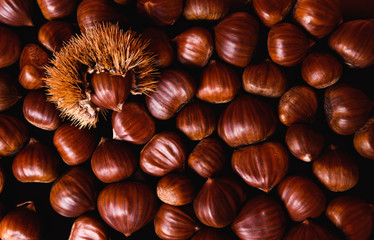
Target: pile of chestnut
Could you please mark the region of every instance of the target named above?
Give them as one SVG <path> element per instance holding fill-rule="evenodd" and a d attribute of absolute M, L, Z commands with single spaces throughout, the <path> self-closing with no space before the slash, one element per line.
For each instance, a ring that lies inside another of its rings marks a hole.
<path fill-rule="evenodd" d="M 333 240 L 337 239 L 360 240 L 373 240 L 374 208 L 373 184 L 374 180 L 374 90 L 372 86 L 374 70 L 374 11 L 365 10 L 365 16 L 358 18 L 343 14 L 350 6 L 344 0 L 54 0 L 0 0 L 0 236 L 1 240 L 32 239 L 102 240 L 106 239 L 223 240 L 245 239 L 278 240 Z M 61 116 L 55 105 L 48 101 L 44 83 L 45 68 L 53 57 L 71 37 L 101 22 L 117 23 L 122 28 L 136 31 L 149 41 L 148 49 L 155 54 L 159 73 L 157 88 L 145 95 L 129 95 L 120 112 L 108 111 L 100 120 L 95 128 L 80 128 Z"/>

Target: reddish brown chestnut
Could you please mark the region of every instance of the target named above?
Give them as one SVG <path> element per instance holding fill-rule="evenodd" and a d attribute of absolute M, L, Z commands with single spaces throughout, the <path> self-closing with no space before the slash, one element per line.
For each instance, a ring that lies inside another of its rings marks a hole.
<path fill-rule="evenodd" d="M 96 214 L 90 213 L 81 216 L 75 220 L 71 228 L 70 234 L 68 240 L 108 240 L 110 239 L 107 233 L 105 224 L 102 221 Z"/>
<path fill-rule="evenodd" d="M 6 115 L 1 114 L 0 117 L 0 157 L 4 157 L 13 155 L 19 151 L 29 140 L 29 134 L 27 129 L 25 125 L 21 121 L 14 117 Z"/>
<path fill-rule="evenodd" d="M 244 90 L 250 93 L 267 97 L 280 97 L 287 89 L 287 80 L 283 72 L 273 63 L 269 59 L 264 62 L 256 65 L 248 65 L 245 69 L 243 73 L 242 78 L 243 86 Z"/>
<path fill-rule="evenodd" d="M 246 196 L 244 189 L 240 182 L 234 179 L 228 178 L 209 178 L 200 190 L 200 191 L 194 200 L 193 203 L 194 210 L 197 217 L 201 222 L 207 226 L 218 228 L 222 228 L 230 224 L 235 217 L 242 204 L 244 203 Z"/>
<path fill-rule="evenodd" d="M 108 185 L 100 192 L 97 202 L 98 210 L 101 217 L 109 226 L 122 233 L 127 237 L 151 221 L 155 216 L 157 209 L 157 197 L 151 188 L 146 184 L 138 182 L 122 182 Z"/>
<path fill-rule="evenodd" d="M 183 208 L 179 207 L 171 206 L 167 204 L 163 204 L 159 209 L 155 217 L 154 222 L 154 226 L 157 236 L 164 240 L 185 240 L 190 238 L 194 233 L 200 229 L 199 223 L 195 218 L 192 211 L 188 208 Z"/>
<path fill-rule="evenodd" d="M 220 19 L 226 15 L 229 9 L 230 1 L 228 0 L 186 0 L 183 12 L 184 17 L 189 20 L 216 20 Z"/>
<path fill-rule="evenodd" d="M 257 44 L 258 37 L 259 31 L 259 25 L 255 19 L 252 16 L 245 12 L 235 12 L 222 20 L 214 27 L 215 37 L 215 45 L 217 54 L 220 58 L 229 63 L 238 67 L 244 67 L 248 65 L 252 58 L 253 52 Z"/>
<path fill-rule="evenodd" d="M 316 224 L 312 221 L 307 219 L 301 223 L 300 223 L 291 229 L 287 234 L 284 239 L 285 240 L 298 240 L 302 239 L 329 240 L 338 240 L 338 237 L 334 234 L 333 234 L 331 230 L 324 227 Z"/>
<path fill-rule="evenodd" d="M 19 58 L 21 51 L 21 42 L 17 34 L 12 30 L 2 26 L 0 26 L 0 68 L 8 67 L 9 66 L 16 62 Z"/>
<path fill-rule="evenodd" d="M 374 222 L 372 209 L 370 207 L 365 201 L 357 197 L 351 196 L 339 196 L 331 201 L 328 205 L 326 211 L 326 216 L 344 233 L 346 238 L 350 240 L 369 240 L 372 233 L 373 227 L 373 222 Z"/>
<path fill-rule="evenodd" d="M 257 239 L 266 240 L 281 239 L 285 231 L 285 225 L 286 221 L 281 205 L 277 202 L 269 197 L 265 195 L 260 195 L 251 199 L 246 203 L 232 223 L 231 228 L 240 239 L 253 240 Z"/>
<path fill-rule="evenodd" d="M 96 207 L 97 192 L 95 184 L 95 178 L 93 174 L 89 171 L 84 168 L 80 167 L 74 167 L 67 172 L 54 182 L 50 192 L 50 203 L 53 209 L 59 214 L 65 217 L 77 217 L 88 211 L 95 209 Z"/>
<path fill-rule="evenodd" d="M 294 66 L 301 62 L 306 55 L 309 49 L 314 43 L 313 41 L 309 39 L 299 27 L 293 24 L 289 23 L 280 23 L 273 26 L 269 31 L 267 44 L 270 57 L 271 57 L 272 61 L 282 66 L 288 66 L 286 67 Z"/>
<path fill-rule="evenodd" d="M 374 119 L 372 116 L 365 124 L 364 126 L 357 131 L 356 132 L 353 139 L 353 143 L 356 150 L 360 155 L 366 158 L 370 159 L 374 159 Z"/>
<path fill-rule="evenodd" d="M 200 84 L 197 90 L 196 97 L 204 101 L 211 103 L 225 103 L 231 101 L 235 97 L 238 92 L 240 88 L 240 81 L 238 76 L 236 72 L 229 65 L 221 63 L 220 61 L 212 60 L 201 73 Z"/>
<path fill-rule="evenodd" d="M 293 221 L 303 221 L 308 218 L 317 218 L 322 214 L 325 209 L 326 205 L 326 199 L 324 194 L 322 191 L 313 181 L 306 177 L 302 176 L 287 176 L 278 186 L 278 193 L 280 197 L 284 203 L 288 212 L 290 216 Z"/>
<path fill-rule="evenodd" d="M 6 73 L 7 72 L 0 71 L 0 112 L 8 109 L 15 105 L 22 96 L 21 96 L 19 91 L 14 81 L 11 76 Z"/>
<path fill-rule="evenodd" d="M 170 173 L 160 179 L 157 184 L 157 196 L 161 201 L 170 205 L 176 206 L 180 206 L 185 205 L 192 202 L 195 196 L 195 187 L 191 179 L 187 175 L 180 173 Z"/>
<path fill-rule="evenodd" d="M 318 107 L 318 101 L 315 93 L 313 89 L 307 86 L 294 86 L 282 95 L 279 102 L 278 108 L 278 112 L 279 118 L 282 123 L 287 126 L 297 123 L 310 123 L 314 121 L 315 117 Z"/>
<path fill-rule="evenodd" d="M 235 99 L 234 101 L 229 104 L 220 117 L 217 128 L 219 136 L 231 147 L 236 147 L 260 142 L 265 140 L 275 132 L 277 121 L 274 113 L 270 106 L 261 100 L 245 94 L 243 94 Z"/>
<path fill-rule="evenodd" d="M 156 134 L 143 148 L 140 153 L 140 166 L 143 171 L 148 174 L 155 176 L 163 176 L 172 171 L 184 168 L 186 157 L 186 153 L 184 145 L 181 138 L 174 132 L 167 131 Z"/>
<path fill-rule="evenodd" d="M 144 13 L 158 25 L 173 25 L 182 13 L 183 9 L 183 0 L 137 0 L 137 8 L 139 13 Z"/>
<path fill-rule="evenodd" d="M 69 38 L 75 34 L 75 27 L 70 23 L 61 21 L 53 20 L 42 25 L 39 30 L 38 35 L 38 39 L 41 44 L 47 49 L 52 52 L 58 52 L 69 39 Z"/>
<path fill-rule="evenodd" d="M 33 24 L 31 16 L 33 8 L 33 1 L 31 0 L 14 0 L 10 1 L 0 1 L 0 22 L 12 26 L 33 26 Z"/>
<path fill-rule="evenodd" d="M 155 62 L 158 67 L 163 68 L 170 66 L 172 64 L 174 57 L 174 52 L 172 46 L 171 46 L 169 38 L 163 30 L 156 28 L 154 28 L 150 27 L 152 28 L 147 28 L 142 34 L 142 35 L 144 39 L 148 39 L 149 41 L 148 49 L 152 52 L 156 54 L 156 58 Z"/>
<path fill-rule="evenodd" d="M 362 90 L 355 88 L 348 84 L 337 84 L 326 89 L 324 96 L 324 108 L 328 124 L 333 131 L 339 134 L 344 135 L 348 135 L 352 134 L 362 126 L 363 126 L 368 119 L 373 108 L 374 102 L 369 99 Z"/>
<path fill-rule="evenodd" d="M 285 147 L 280 142 L 269 142 L 261 144 L 249 146 L 242 148 L 236 149 L 233 154 L 231 160 L 231 164 L 234 171 L 239 174 L 246 183 L 251 186 L 259 189 L 265 192 L 268 192 L 284 178 L 288 169 L 289 161 L 289 156 Z"/>
<path fill-rule="evenodd" d="M 137 167 L 138 163 L 137 158 L 130 145 L 124 142 L 106 138 L 102 138 L 99 144 L 96 148 L 92 155 L 91 160 L 91 167 L 96 177 L 103 182 L 110 183 L 118 181 L 123 180 L 131 176 L 135 171 Z"/>
<path fill-rule="evenodd" d="M 204 139 L 199 142 L 191 153 L 188 158 L 188 166 L 201 176 L 205 178 L 209 178 L 214 176 L 224 168 L 224 165 L 227 159 L 226 158 L 224 150 L 223 145 L 220 140 L 213 138 L 209 137 Z"/>
<path fill-rule="evenodd" d="M 253 8 L 256 13 L 262 21 L 263 22 L 265 26 L 270 27 L 284 20 L 284 19 L 288 14 L 291 10 L 296 0 L 273 0 L 267 1 L 257 0 L 253 0 Z"/>
<path fill-rule="evenodd" d="M 78 1 L 76 0 L 37 0 L 37 2 L 42 13 L 45 18 L 49 20 L 66 17 L 75 11 L 77 6 Z"/>

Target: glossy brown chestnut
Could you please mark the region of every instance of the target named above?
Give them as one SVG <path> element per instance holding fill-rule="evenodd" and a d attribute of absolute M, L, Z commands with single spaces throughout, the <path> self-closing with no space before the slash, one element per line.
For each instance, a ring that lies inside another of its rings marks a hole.
<path fill-rule="evenodd" d="M 184 168 L 186 157 L 186 151 L 182 139 L 175 132 L 165 131 L 166 132 L 157 133 L 143 148 L 140 153 L 140 159 L 139 163 L 142 170 L 146 173 L 155 176 L 163 176 L 172 171 Z"/>
<path fill-rule="evenodd" d="M 230 224 L 235 217 L 239 209 L 246 199 L 246 194 L 243 187 L 240 182 L 235 179 L 229 178 L 209 178 L 202 187 L 193 202 L 194 211 L 197 217 L 201 222 L 207 226 L 218 228 L 222 228 Z"/>
<path fill-rule="evenodd" d="M 357 197 L 351 196 L 339 196 L 331 201 L 328 205 L 326 211 L 326 215 L 345 235 L 348 240 L 369 240 L 371 235 L 373 231 L 373 222 L 374 222 L 372 210 L 369 205 L 363 200 Z"/>
<path fill-rule="evenodd" d="M 38 34 L 38 39 L 41 44 L 48 50 L 52 52 L 58 52 L 69 39 L 72 36 L 76 33 L 75 27 L 70 23 L 62 21 L 53 20 L 47 22 L 40 27 Z"/>
<path fill-rule="evenodd" d="M 139 13 L 145 14 L 153 21 L 158 25 L 173 25 L 182 13 L 183 9 L 183 0 L 137 0 L 137 8 Z"/>
<path fill-rule="evenodd" d="M 353 139 L 353 143 L 356 150 L 360 155 L 366 158 L 370 159 L 374 159 L 374 119 L 372 116 L 365 124 L 364 126 L 357 131 L 356 132 Z"/>
<path fill-rule="evenodd" d="M 39 141 L 33 138 L 31 138 L 29 142 L 21 151 L 17 153 L 13 160 L 12 167 L 12 171 L 15 178 L 19 181 L 24 183 L 29 182 L 50 183 L 56 180 L 59 175 L 58 169 L 60 162 L 55 153 L 51 151 L 48 147 Z"/>
<path fill-rule="evenodd" d="M 313 89 L 307 86 L 294 86 L 282 95 L 279 102 L 278 109 L 278 115 L 281 122 L 286 126 L 290 126 L 296 123 L 310 123 L 314 121 L 315 117 L 318 107 L 318 102 L 317 97 Z"/>
<path fill-rule="evenodd" d="M 286 220 L 281 206 L 279 203 L 265 195 L 258 195 L 248 201 L 241 210 L 231 225 L 231 228 L 237 236 L 241 239 L 252 240 L 259 239 L 266 240 L 281 239 L 285 231 L 285 226 Z"/>
<path fill-rule="evenodd" d="M 348 135 L 352 134 L 366 123 L 374 106 L 374 102 L 367 97 L 363 91 L 352 86 L 348 84 L 337 84 L 326 89 L 324 96 L 324 108 L 328 124 L 333 131 L 339 134 L 344 135 Z"/>
<path fill-rule="evenodd" d="M 252 58 L 253 52 L 257 44 L 258 37 L 259 33 L 259 24 L 252 16 L 245 12 L 236 12 L 222 19 L 214 28 L 215 36 L 215 44 L 217 55 L 223 60 L 235 66 L 240 67 L 244 67 L 248 65 Z"/>
<path fill-rule="evenodd" d="M 285 137 L 285 141 L 292 155 L 301 160 L 305 162 L 310 162 L 316 159 L 321 153 L 324 146 L 324 139 L 323 135 L 315 130 L 312 126 L 305 124 L 295 124 L 290 126 L 287 130 Z"/>
<path fill-rule="evenodd" d="M 2 26 L 0 26 L 0 68 L 8 67 L 9 66 L 16 62 L 19 58 L 21 51 L 21 43 L 19 38 L 17 34 L 12 30 Z"/>
<path fill-rule="evenodd" d="M 184 133 L 189 139 L 194 140 L 200 140 L 212 134 L 216 127 L 216 121 L 214 113 L 211 107 L 206 103 L 198 101 L 194 101 L 187 104 L 178 114 L 176 120 L 176 127 Z"/>
<path fill-rule="evenodd" d="M 308 218 L 317 218 L 322 214 L 325 209 L 326 205 L 326 199 L 324 194 L 322 191 L 313 181 L 306 177 L 302 176 L 287 176 L 278 186 L 278 193 L 284 204 L 292 220 L 297 222 L 302 221 Z"/>
<path fill-rule="evenodd" d="M 105 224 L 102 221 L 96 214 L 90 213 L 81 216 L 75 220 L 71 228 L 70 234 L 68 240 L 108 240 L 110 239 L 107 233 Z"/>
<path fill-rule="evenodd" d="M 132 143 L 141 145 L 147 143 L 153 136 L 156 130 L 155 122 L 146 109 L 141 103 L 135 102 L 130 102 L 123 104 L 121 112 L 114 112 L 112 115 L 112 120 L 113 134 L 115 139 L 127 141 Z"/>
<path fill-rule="evenodd" d="M 122 233 L 127 237 L 154 219 L 157 209 L 157 197 L 151 188 L 146 184 L 138 182 L 122 182 L 108 185 L 100 192 L 97 203 L 100 216 L 109 226 Z"/>
<path fill-rule="evenodd" d="M 263 22 L 265 26 L 270 27 L 284 20 L 285 18 L 291 10 L 296 0 L 275 0 L 265 1 L 257 0 L 253 0 L 253 8 L 256 13 L 262 21 Z"/>
<path fill-rule="evenodd" d="M 3 240 L 28 239 L 37 240 L 41 240 L 42 238 L 41 226 L 41 222 L 39 217 L 36 212 L 35 206 L 33 202 L 29 201 L 24 203 L 18 204 L 16 208 L 11 211 L 3 217 L 0 223 L 0 238 Z"/>
<path fill-rule="evenodd" d="M 294 9 L 293 14 L 294 19 L 302 26 L 312 35 L 320 39 L 324 37 L 334 30 L 335 27 L 342 22 L 342 16 L 341 11 L 340 0 L 298 0 L 295 5 Z"/>
<path fill-rule="evenodd" d="M 195 67 L 204 67 L 208 62 L 213 52 L 213 40 L 211 34 L 207 29 L 200 27 L 192 27 L 183 32 L 177 36 L 172 40 L 177 46 L 177 57 L 178 61 L 184 65 Z"/>
<path fill-rule="evenodd" d="M 163 204 L 159 209 L 155 217 L 154 222 L 154 226 L 155 232 L 157 236 L 164 240 L 185 240 L 190 238 L 194 233 L 200 229 L 199 223 L 198 222 L 193 214 L 193 211 L 189 211 L 189 208 L 171 206 L 167 204 Z"/>
<path fill-rule="evenodd" d="M 339 54 L 344 60 L 348 66 L 358 68 L 363 68 L 368 67 L 374 64 L 374 54 L 372 54 L 374 50 L 374 21 L 367 19 L 364 20 L 358 19 L 343 23 L 341 26 L 330 35 L 328 42 L 329 46 Z"/>
<path fill-rule="evenodd" d="M 37 0 L 37 2 L 42 13 L 44 17 L 48 20 L 49 20 L 66 17 L 75 11 L 77 6 L 78 2 L 77 0 Z"/>
<path fill-rule="evenodd" d="M 223 169 L 226 161 L 227 161 L 224 150 L 223 145 L 220 140 L 215 138 L 209 137 L 203 139 L 198 143 L 190 154 L 188 158 L 188 166 L 192 169 L 198 174 L 202 177 L 207 178 L 213 177 Z"/>
<path fill-rule="evenodd" d="M 2 0 L 4 1 L 0 1 L 0 22 L 12 26 L 33 26 L 32 16 L 31 18 L 33 7 L 33 1 L 31 0 Z"/>
<path fill-rule="evenodd" d="M 15 154 L 28 142 L 29 138 L 29 134 L 27 129 L 23 122 L 16 118 L 8 115 L 1 114 L 0 117 L 0 157 L 10 156 Z"/>
<path fill-rule="evenodd" d="M 170 41 L 168 35 L 162 30 L 158 28 L 154 28 L 150 27 L 152 28 L 147 28 L 142 34 L 143 38 L 149 40 L 149 42 L 148 49 L 152 52 L 156 54 L 156 58 L 155 62 L 158 67 L 163 68 L 170 66 L 172 64 L 174 57 L 174 51 L 170 43 Z"/>
<path fill-rule="evenodd" d="M 319 181 L 323 183 L 328 190 L 335 192 L 341 192 L 346 191 L 354 187 L 358 183 L 359 177 L 359 169 L 357 165 L 351 155 L 339 147 L 334 145 L 330 145 L 328 149 L 318 158 L 313 162 L 313 174 L 317 177 Z"/>
<path fill-rule="evenodd" d="M 232 240 L 236 239 L 225 231 L 221 229 L 213 228 L 202 228 L 202 229 L 195 233 L 191 239 L 192 240 Z"/>
<path fill-rule="evenodd" d="M 229 9 L 230 1 L 226 0 L 186 0 L 183 12 L 184 17 L 189 20 L 218 20 L 225 16 L 227 13 Z"/>
<path fill-rule="evenodd" d="M 157 195 L 160 200 L 165 203 L 174 206 L 180 206 L 185 205 L 192 202 L 195 196 L 195 187 L 191 179 L 187 175 L 180 173 L 170 173 L 160 179 L 157 184 Z"/>
<path fill-rule="evenodd" d="M 202 72 L 201 74 L 199 86 L 196 93 L 196 97 L 204 101 L 217 104 L 220 103 L 225 103 L 230 101 L 236 96 L 239 91 L 240 87 L 240 80 L 237 74 L 232 67 L 219 61 L 215 60 L 211 60 Z"/>
<path fill-rule="evenodd" d="M 6 73 L 7 72 L 0 71 L 0 112 L 6 110 L 10 108 L 18 102 L 18 100 L 22 98 L 22 97 L 14 81 L 11 76 Z"/>
<path fill-rule="evenodd" d="M 175 115 L 182 107 L 192 99 L 196 91 L 196 87 L 194 79 L 186 72 L 182 70 L 168 69 L 163 73 L 159 79 L 159 82 L 154 92 L 150 92 L 148 96 L 146 96 L 146 102 L 149 112 L 156 118 L 161 120 L 165 120 L 169 119 Z"/>
<path fill-rule="evenodd" d="M 123 180 L 131 176 L 135 171 L 138 165 L 138 161 L 136 156 L 130 145 L 124 142 L 106 138 L 102 138 L 99 144 L 96 148 L 92 155 L 91 160 L 91 167 L 96 177 L 100 180 L 105 183 L 110 183 L 118 181 Z"/>
<path fill-rule="evenodd" d="M 92 130 L 84 129 L 80 129 L 68 123 L 63 123 L 55 132 L 53 138 L 53 143 L 60 155 L 64 162 L 69 165 L 77 165 L 82 163 L 88 160 L 91 156 L 96 146 L 98 141 L 96 136 Z"/>
<path fill-rule="evenodd" d="M 243 86 L 244 90 L 250 93 L 267 97 L 280 97 L 287 89 L 287 80 L 284 73 L 273 63 L 269 59 L 264 62 L 259 64 L 253 65 L 248 65 L 245 69 L 243 73 L 242 78 Z"/>
<path fill-rule="evenodd" d="M 282 66 L 288 66 L 286 67 L 294 66 L 300 63 L 306 55 L 310 47 L 315 43 L 310 39 L 309 39 L 299 27 L 293 24 L 289 23 L 278 23 L 271 28 L 268 34 L 268 39 L 267 43 L 268 51 L 272 61 Z"/>
<path fill-rule="evenodd" d="M 302 239 L 319 240 L 338 240 L 339 238 L 334 234 L 333 234 L 331 230 L 324 227 L 316 224 L 312 221 L 307 219 L 301 223 L 300 223 L 291 229 L 287 234 L 284 239 L 285 240 L 298 240 Z"/>
<path fill-rule="evenodd" d="M 33 125 L 44 130 L 51 131 L 56 130 L 61 123 L 61 120 L 59 116 L 60 112 L 56 109 L 54 104 L 48 101 L 43 89 L 38 90 L 30 91 L 26 96 L 23 103 L 23 113 L 26 120 Z"/>
<path fill-rule="evenodd" d="M 92 210 L 96 208 L 96 204 L 97 194 L 95 178 L 93 174 L 88 170 L 82 167 L 73 167 L 67 172 L 54 182 L 50 192 L 50 203 L 53 209 L 59 214 L 65 217 L 77 217 L 88 211 Z"/>
<path fill-rule="evenodd" d="M 267 142 L 262 144 L 249 146 L 243 148 L 239 148 L 235 150 L 231 158 L 231 164 L 234 171 L 239 174 L 246 183 L 251 186 L 259 189 L 265 192 L 269 192 L 274 187 L 283 179 L 287 172 L 289 164 L 289 156 L 285 147 L 279 142 L 272 141 L 274 142 Z"/>
<path fill-rule="evenodd" d="M 343 69 L 342 65 L 339 60 L 332 55 L 328 53 L 322 52 L 313 52 L 305 57 L 302 63 L 302 76 L 305 82 L 311 86 L 315 88 L 320 89 L 328 87 L 336 83 L 340 78 L 342 74 Z"/>
<path fill-rule="evenodd" d="M 45 77 L 45 71 L 42 69 L 30 64 L 27 64 L 22 68 L 18 78 L 19 83 L 26 89 L 33 90 L 43 88 L 44 84 L 43 78 Z"/>
<path fill-rule="evenodd" d="M 274 113 L 270 106 L 263 101 L 246 94 L 243 94 L 230 103 L 221 115 L 219 120 L 217 130 L 218 130 L 218 134 L 230 147 L 237 147 L 260 142 L 265 140 L 274 133 L 276 129 L 277 121 Z"/>

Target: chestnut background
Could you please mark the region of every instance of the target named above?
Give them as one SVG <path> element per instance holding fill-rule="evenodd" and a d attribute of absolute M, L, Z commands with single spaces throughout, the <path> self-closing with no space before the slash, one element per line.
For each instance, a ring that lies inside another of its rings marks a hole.
<path fill-rule="evenodd" d="M 31 200 L 35 202 L 37 211 L 42 220 L 43 232 L 43 239 L 67 239 L 69 235 L 71 226 L 76 218 L 65 218 L 54 212 L 49 203 L 49 192 L 52 184 L 30 183 L 20 183 L 12 175 L 11 166 L 13 157 L 7 157 L 0 160 L 0 165 L 6 174 L 6 178 L 4 190 L 0 195 L 0 200 L 5 206 L 5 212 L 9 211 L 20 203 Z M 290 154 L 291 160 L 288 175 L 296 174 L 308 176 L 323 189 L 328 202 L 336 196 L 347 195 L 354 195 L 359 196 L 368 202 L 374 204 L 373 184 L 374 180 L 374 160 L 369 160 L 362 157 L 355 151 L 352 143 L 353 135 L 347 136 L 341 136 L 334 133 L 328 128 L 323 110 L 323 96 L 324 90 L 316 90 L 319 102 L 319 109 L 314 125 L 324 134 L 326 143 L 339 145 L 349 153 L 357 162 L 360 172 L 360 179 L 356 187 L 343 193 L 334 193 L 329 191 L 313 176 L 311 165 L 295 158 Z M 352 69 L 344 65 L 343 74 L 339 82 L 348 82 L 362 89 L 370 99 L 374 101 L 373 86 L 374 67 L 363 69 Z M 56 151 L 52 143 L 53 132 L 48 132 L 37 128 L 28 123 L 23 117 L 22 110 L 23 98 L 17 104 L 10 109 L 0 113 L 11 115 L 23 120 L 30 132 L 30 136 L 39 140 L 55 151 Z M 38 43 L 37 36 L 39 27 L 47 21 L 42 15 L 35 1 L 33 15 L 34 27 L 9 27 L 18 33 L 24 46 L 28 43 Z M 156 26 L 152 22 L 137 14 L 136 1 L 134 0 L 128 5 L 122 6 L 112 3 L 118 11 L 130 19 L 125 26 L 130 26 L 134 30 L 140 32 L 148 26 Z M 213 37 L 213 28 L 218 22 L 186 21 L 182 15 L 173 26 L 161 27 L 171 39 L 190 27 L 195 26 L 201 26 L 211 31 Z M 268 28 L 263 25 L 250 6 L 240 9 L 249 12 L 260 24 L 260 37 L 251 64 L 259 63 L 269 58 L 266 47 Z M 189 154 L 198 142 L 189 141 L 180 131 L 175 128 L 175 116 L 171 119 L 166 121 L 156 120 L 157 132 L 168 130 L 177 131 L 184 141 Z M 281 67 L 286 74 L 289 86 L 300 85 L 306 85 L 301 76 L 300 65 L 290 68 Z M 152 222 L 126 239 L 158 239 L 153 229 Z M 101 119 L 96 130 L 102 136 L 111 137 L 110 112 L 107 117 L 108 121 Z M 284 138 L 287 127 L 278 122 L 277 131 L 269 140 L 278 140 L 284 143 Z M 131 178 L 142 179 L 155 188 L 158 179 L 147 175 L 139 171 Z M 198 84 L 201 69 L 189 69 L 179 64 L 175 59 L 173 65 L 168 68 L 180 68 L 188 70 Z M 327 39 L 325 38 L 315 44 L 310 51 L 323 50 L 338 56 L 327 47 Z M 1 70 L 11 74 L 16 82 L 19 73 L 18 62 Z M 330 227 L 339 235 L 342 236 L 338 229 L 333 226 L 327 218 L 323 215 L 314 222 Z M 195 182 L 198 190 L 205 181 L 187 167 L 186 171 Z M 226 171 L 220 175 L 233 174 L 229 162 L 233 149 L 226 146 L 227 158 L 228 158 Z M 111 239 L 125 239 L 122 234 L 108 227 L 108 231 Z M 216 112 L 217 122 L 221 112 L 228 104 L 210 105 Z M 276 112 L 279 98 L 274 99 L 257 97 L 269 103 Z M 247 194 L 249 198 L 262 192 L 248 186 Z M 139 101 L 144 103 L 144 96 L 130 96 L 127 101 Z M 268 194 L 281 203 L 275 188 Z M 61 20 L 76 23 L 76 12 L 72 16 Z M 60 169 L 60 174 L 71 168 L 62 162 Z M 287 217 L 287 230 L 296 224 Z M 102 189 L 106 185 L 97 180 L 98 190 Z M 240 76 L 245 68 L 235 68 Z M 142 146 L 133 146 L 139 154 Z M 20 87 L 23 97 L 28 92 Z M 90 161 L 83 164 L 86 168 L 90 168 Z M 214 52 L 211 59 L 219 59 Z M 289 16 L 286 22 L 294 22 Z M 213 136 L 219 138 L 214 131 Z M 345 22 L 350 18 L 344 18 Z M 240 94 L 245 93 L 242 89 Z M 230 232 L 229 228 L 225 229 Z"/>

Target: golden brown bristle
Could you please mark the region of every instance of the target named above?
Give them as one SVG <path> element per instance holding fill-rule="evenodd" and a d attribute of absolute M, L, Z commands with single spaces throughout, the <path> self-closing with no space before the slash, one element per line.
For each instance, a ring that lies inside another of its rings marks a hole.
<path fill-rule="evenodd" d="M 105 110 L 97 106 L 90 101 L 90 85 L 86 77 L 87 73 L 107 71 L 115 75 L 119 75 L 124 76 L 127 71 L 132 71 L 135 76 L 135 80 L 132 84 L 131 94 L 144 94 L 155 89 L 157 82 L 155 79 L 156 68 L 154 55 L 150 52 L 146 50 L 148 42 L 142 39 L 141 36 L 130 30 L 125 32 L 116 25 L 109 23 L 96 24 L 93 28 L 86 29 L 85 32 L 70 39 L 60 51 L 54 55 L 50 65 L 46 67 L 46 76 L 45 81 L 49 100 L 56 104 L 57 108 L 61 111 L 61 115 L 69 119 L 76 125 L 81 128 L 86 127 L 95 127 L 99 117 Z"/>

